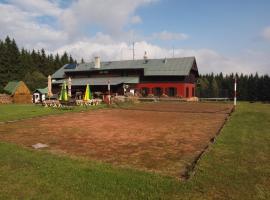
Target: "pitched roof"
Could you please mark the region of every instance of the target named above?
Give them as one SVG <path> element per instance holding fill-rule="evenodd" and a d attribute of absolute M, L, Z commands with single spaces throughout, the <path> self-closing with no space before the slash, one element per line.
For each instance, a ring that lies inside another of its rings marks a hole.
<path fill-rule="evenodd" d="M 20 84 L 21 81 L 12 81 L 8 82 L 9 83 L 5 86 L 4 90 L 10 94 L 13 95 L 15 92 L 17 88 Z"/>
<path fill-rule="evenodd" d="M 51 78 L 63 78 L 66 72 L 70 72 L 93 71 L 107 70 L 116 69 L 144 69 L 144 75 L 147 76 L 184 76 L 188 75 L 195 61 L 196 64 L 195 57 L 181 57 L 183 58 L 152 59 L 148 59 L 146 63 L 144 59 L 138 60 L 127 60 L 119 61 L 101 62 L 100 68 L 94 68 L 94 62 L 87 63 L 83 63 L 76 66 L 70 66 L 69 64 L 65 65 L 54 73 Z"/>
<path fill-rule="evenodd" d="M 88 84 L 91 85 L 108 85 L 108 82 L 109 80 L 111 85 L 116 85 L 124 83 L 128 83 L 130 84 L 135 83 L 139 83 L 139 77 L 111 77 L 107 78 L 101 77 L 103 78 L 77 78 L 71 79 L 72 83 L 72 86 L 84 86 Z M 52 83 L 54 84 L 61 84 L 65 81 L 63 79 L 61 80 L 57 80 Z"/>

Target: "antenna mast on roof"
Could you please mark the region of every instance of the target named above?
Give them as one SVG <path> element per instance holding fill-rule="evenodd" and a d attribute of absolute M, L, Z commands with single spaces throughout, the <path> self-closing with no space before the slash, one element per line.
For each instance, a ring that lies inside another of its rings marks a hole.
<path fill-rule="evenodd" d="M 133 53 L 133 60 L 135 60 L 135 42 L 132 43 L 133 49 L 132 47 Z"/>

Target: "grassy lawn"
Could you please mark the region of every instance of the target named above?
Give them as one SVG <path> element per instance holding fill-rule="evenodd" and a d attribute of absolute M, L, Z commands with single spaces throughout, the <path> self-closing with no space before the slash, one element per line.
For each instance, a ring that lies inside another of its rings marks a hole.
<path fill-rule="evenodd" d="M 96 106 L 88 107 L 81 106 L 77 106 L 71 109 L 55 108 L 48 107 L 46 108 L 40 105 L 28 104 L 12 104 L 2 105 L 0 103 L 0 121 L 9 121 L 34 117 L 48 115 L 55 114 L 59 114 L 67 112 L 74 112 L 85 111 L 93 109 L 97 109 L 103 107 L 107 107 L 104 104 Z"/>
<path fill-rule="evenodd" d="M 59 156 L 40 151 L 36 151 L 20 147 L 12 144 L 0 143 L 0 199 L 225 199 L 270 199 L 270 109 L 270 105 L 257 103 L 253 104 L 241 103 L 224 128 L 214 144 L 208 150 L 203 156 L 199 162 L 195 170 L 195 174 L 187 181 L 181 181 L 156 174 L 143 172 L 130 169 L 119 168 L 106 164 L 89 161 L 78 158 L 72 159 L 66 156 Z M 1 120 L 5 119 L 0 111 Z M 25 113 L 21 115 L 28 117 Z"/>

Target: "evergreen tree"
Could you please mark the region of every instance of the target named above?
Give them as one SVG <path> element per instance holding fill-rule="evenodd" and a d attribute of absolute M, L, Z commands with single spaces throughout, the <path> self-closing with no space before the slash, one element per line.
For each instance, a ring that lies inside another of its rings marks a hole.
<path fill-rule="evenodd" d="M 61 60 L 61 66 L 62 66 L 69 63 L 69 58 L 66 52 L 64 52 L 64 53 L 61 57 L 60 62 Z"/>
<path fill-rule="evenodd" d="M 6 81 L 6 76 L 8 72 L 8 69 L 6 64 L 8 64 L 5 61 L 5 54 L 6 50 L 4 44 L 2 40 L 0 40 L 0 93 L 3 92 L 3 88 L 6 83 L 7 79 Z"/>
<path fill-rule="evenodd" d="M 38 71 L 35 71 L 31 73 L 29 72 L 25 75 L 24 80 L 24 81 L 29 88 L 30 90 L 34 91 L 35 89 L 42 88 L 46 87 L 47 83 L 47 77 L 45 77 L 42 73 Z"/>
<path fill-rule="evenodd" d="M 211 93 L 210 96 L 215 98 L 219 97 L 219 88 L 217 83 L 216 78 L 212 78 L 214 79 L 211 81 L 211 90 L 210 88 Z"/>

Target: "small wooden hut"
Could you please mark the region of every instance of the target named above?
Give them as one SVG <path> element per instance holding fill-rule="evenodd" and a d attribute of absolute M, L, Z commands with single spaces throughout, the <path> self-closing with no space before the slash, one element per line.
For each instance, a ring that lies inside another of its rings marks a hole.
<path fill-rule="evenodd" d="M 12 81 L 8 83 L 4 89 L 11 97 L 13 101 L 13 103 L 32 103 L 32 96 L 30 91 L 26 85 L 23 81 Z"/>
<path fill-rule="evenodd" d="M 36 89 L 33 93 L 33 103 L 40 103 L 44 101 L 48 95 L 48 88 L 46 87 L 47 88 L 40 89 Z"/>

